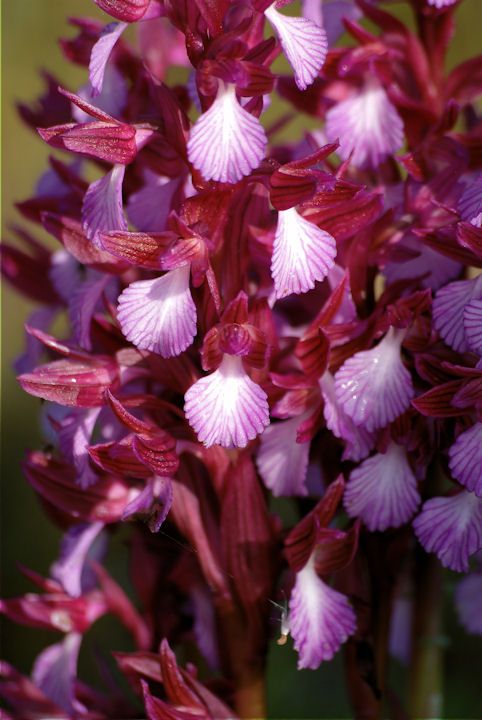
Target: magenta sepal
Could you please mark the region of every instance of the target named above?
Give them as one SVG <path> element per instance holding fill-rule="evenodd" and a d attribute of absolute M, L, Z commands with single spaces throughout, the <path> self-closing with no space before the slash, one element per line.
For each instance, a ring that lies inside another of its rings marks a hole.
<path fill-rule="evenodd" d="M 105 404 L 105 391 L 111 387 L 115 392 L 119 385 L 119 369 L 116 363 L 108 357 L 94 356 L 86 359 L 67 358 L 48 363 L 37 368 L 33 372 L 21 375 L 17 378 L 23 389 L 31 395 L 72 407 L 83 407 L 88 408 L 99 407 Z"/>
<path fill-rule="evenodd" d="M 38 129 L 40 136 L 51 146 L 117 164 L 128 164 L 133 161 L 137 153 L 136 130 L 131 125 L 97 120 L 81 124 L 69 123 L 69 124 Z"/>
<path fill-rule="evenodd" d="M 146 13 L 150 0 L 94 0 L 95 3 L 100 9 L 119 20 L 130 23 L 140 20 Z"/>

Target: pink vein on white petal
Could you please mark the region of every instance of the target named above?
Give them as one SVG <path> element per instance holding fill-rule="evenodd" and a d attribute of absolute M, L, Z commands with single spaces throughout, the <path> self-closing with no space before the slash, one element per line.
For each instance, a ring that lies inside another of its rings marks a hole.
<path fill-rule="evenodd" d="M 277 12 L 274 4 L 265 10 L 264 14 L 275 30 L 286 57 L 293 69 L 296 85 L 302 91 L 315 80 L 325 61 L 328 45 L 326 34 L 323 28 L 305 17 L 290 17 Z"/>
<path fill-rule="evenodd" d="M 242 108 L 237 101 L 234 84 L 219 87 L 217 97 L 209 109 L 200 116 L 191 130 L 187 146 L 189 160 L 205 179 L 223 182 L 236 183 L 258 166 L 263 158 L 267 137 L 259 120 Z"/>
<path fill-rule="evenodd" d="M 417 487 L 417 482 L 408 462 L 405 449 L 391 441 L 386 452 L 376 454 L 368 458 L 352 471 L 345 489 L 343 504 L 349 517 L 360 517 L 369 530 L 383 531 L 389 527 L 398 527 L 410 520 L 418 507 L 421 499 Z"/>
<path fill-rule="evenodd" d="M 441 288 L 437 293 L 433 301 L 433 324 L 445 342 L 457 352 L 465 352 L 468 348 L 464 330 L 464 311 L 467 304 L 474 298 L 479 299 L 482 294 L 482 276 L 472 279 L 452 282 Z"/>
<path fill-rule="evenodd" d="M 338 103 L 326 112 L 326 123 L 325 130 L 327 138 L 332 142 L 339 138 L 340 144 L 337 152 L 345 161 L 353 150 L 351 162 L 356 166 L 362 169 L 374 169 L 383 161 L 402 147 L 404 139 L 404 132 L 403 123 L 395 108 L 389 100 L 383 87 L 374 82 L 370 82 L 356 95 Z"/>
<path fill-rule="evenodd" d="M 271 271 L 277 299 L 293 293 L 298 294 L 307 292 L 315 287 L 315 281 L 322 281 L 334 264 L 334 260 L 337 251 L 335 239 L 329 234 L 304 218 L 293 207 L 279 212 L 271 262 Z"/>
<path fill-rule="evenodd" d="M 414 394 L 410 373 L 404 366 L 400 354 L 400 350 L 405 331 L 390 328 L 389 332 L 377 346 L 369 350 L 358 352 L 344 363 L 335 375 L 335 390 L 338 401 L 356 425 L 363 425 L 369 432 L 386 426 L 407 409 Z"/>
<path fill-rule="evenodd" d="M 121 23 L 113 22 L 107 25 L 102 31 L 99 38 L 92 48 L 89 65 L 89 78 L 92 88 L 92 96 L 94 97 L 102 92 L 104 79 L 104 75 L 107 63 L 114 46 L 122 33 L 129 24 L 122 22 Z"/>
<path fill-rule="evenodd" d="M 122 202 L 122 185 L 126 166 L 117 164 L 102 178 L 92 183 L 89 187 L 84 197 L 82 207 L 82 225 L 87 236 L 97 246 L 101 247 L 96 240 L 96 236 L 100 231 L 119 230 L 124 231 L 128 230 L 127 222 L 124 214 Z"/>
<path fill-rule="evenodd" d="M 269 423 L 269 409 L 266 394 L 261 387 L 251 380 L 244 369 L 241 358 L 225 354 L 219 368 L 214 372 L 200 379 L 186 391 L 184 409 L 187 420 L 198 436 L 198 440 L 208 447 L 216 444 L 229 448 L 246 446 L 249 440 L 254 439 Z"/>
<path fill-rule="evenodd" d="M 482 423 L 477 422 L 470 428 L 459 435 L 449 451 L 449 466 L 453 477 L 466 487 L 467 490 L 475 493 L 478 497 L 482 497 Z"/>
<path fill-rule="evenodd" d="M 482 299 L 473 299 L 465 306 L 463 320 L 466 341 L 471 351 L 482 357 Z"/>
<path fill-rule="evenodd" d="M 339 648 L 356 629 L 355 614 L 346 596 L 327 585 L 318 576 L 314 566 L 313 555 L 297 576 L 291 595 L 289 605 L 289 619 L 290 633 L 294 640 L 294 648 L 299 652 L 298 669 L 316 669 L 322 661 L 331 660 Z"/>
<path fill-rule="evenodd" d="M 129 285 L 119 297 L 118 320 L 125 337 L 140 349 L 149 350 L 167 358 L 179 355 L 191 344 L 196 333 L 197 314 L 195 305 L 189 289 L 190 265 L 185 265 L 177 269 L 170 271 L 161 277 L 150 280 L 137 281 Z"/>
<path fill-rule="evenodd" d="M 266 428 L 261 436 L 259 448 L 256 457 L 256 464 L 265 486 L 271 490 L 274 496 L 307 496 L 305 482 L 308 464 L 310 443 L 296 443 L 297 431 L 300 424 L 308 417 L 307 413 L 302 416 L 298 416 L 273 424 Z"/>
<path fill-rule="evenodd" d="M 459 572 L 469 572 L 469 557 L 482 547 L 482 499 L 464 489 L 455 495 L 447 497 L 434 497 L 425 502 L 420 513 L 413 521 L 413 527 L 418 540 L 427 552 L 435 552 L 443 566 Z"/>

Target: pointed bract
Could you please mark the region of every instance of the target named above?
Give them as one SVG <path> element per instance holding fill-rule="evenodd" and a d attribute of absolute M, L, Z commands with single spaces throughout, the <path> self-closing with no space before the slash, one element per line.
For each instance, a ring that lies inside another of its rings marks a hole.
<path fill-rule="evenodd" d="M 328 44 L 326 34 L 323 28 L 305 17 L 291 17 L 283 15 L 276 10 L 274 2 L 264 13 L 266 17 L 274 28 L 287 59 L 293 68 L 296 85 L 301 90 L 306 89 L 314 80 L 323 66 L 327 54 Z"/>
<path fill-rule="evenodd" d="M 297 575 L 289 604 L 289 622 L 290 632 L 294 640 L 294 648 L 299 652 L 298 669 L 308 668 L 315 669 L 325 660 L 331 660 L 339 648 L 356 629 L 355 614 L 346 596 L 326 585 L 316 574 L 314 562 L 312 558 Z"/>
<path fill-rule="evenodd" d="M 136 281 L 128 286 L 119 297 L 118 320 L 125 337 L 140 349 L 149 350 L 167 358 L 178 355 L 191 345 L 197 330 L 196 325 L 197 319 L 196 308 L 190 292 L 189 283 L 190 265 L 185 265 L 162 276 L 151 280 Z"/>
<path fill-rule="evenodd" d="M 326 123 L 325 130 L 327 138 L 331 141 L 340 140 L 340 146 L 337 152 L 345 160 L 349 158 L 352 151 L 351 162 L 361 169 L 374 169 L 383 161 L 402 147 L 404 140 L 404 132 L 403 123 L 395 108 L 389 100 L 383 87 L 376 83 L 369 83 L 359 94 L 338 103 L 326 113 Z"/>
<path fill-rule="evenodd" d="M 400 353 L 400 347 L 406 330 L 391 329 L 377 346 L 369 350 L 359 352 L 347 360 L 337 372 L 335 376 L 335 389 L 337 398 L 346 413 L 356 425 L 363 425 L 368 432 L 384 427 L 407 409 L 414 394 L 410 373 L 403 364 Z"/>
<path fill-rule="evenodd" d="M 198 380 L 186 393 L 184 410 L 187 419 L 197 434 L 199 440 L 207 447 L 218 444 L 228 448 L 237 447 L 244 447 L 269 424 L 269 410 L 266 393 L 255 383 L 251 380 L 245 371 L 240 357 L 224 355 L 221 365 L 215 372 Z"/>
<path fill-rule="evenodd" d="M 409 521 L 418 507 L 421 499 L 417 487 L 417 482 L 408 462 L 405 449 L 391 441 L 385 453 L 378 453 L 367 459 L 351 472 L 344 494 L 344 507 L 349 517 L 360 517 L 366 526 L 372 531 L 376 530 L 383 531 L 390 527 L 397 527 Z"/>
<path fill-rule="evenodd" d="M 482 498 L 482 423 L 478 422 L 470 428 L 459 435 L 449 451 L 449 466 L 453 477 L 466 487 L 467 491 L 474 492 L 477 496 Z"/>
<path fill-rule="evenodd" d="M 457 494 L 446 497 L 434 497 L 425 502 L 420 513 L 413 522 L 414 531 L 426 552 L 435 552 L 443 566 L 459 572 L 469 572 L 469 557 L 482 547 L 482 501 L 475 494 L 463 490 Z"/>
<path fill-rule="evenodd" d="M 236 183 L 258 166 L 264 157 L 264 152 L 267 141 L 266 135 L 258 119 L 242 108 L 236 98 L 234 85 L 220 87 L 217 97 L 209 109 L 200 116 L 191 130 L 187 145 L 188 157 L 190 161 L 206 180 L 213 180 L 230 183 Z"/>
<path fill-rule="evenodd" d="M 275 287 L 276 297 L 281 298 L 292 293 L 298 294 L 306 292 L 315 287 L 315 281 L 322 281 L 333 266 L 337 250 L 335 239 L 329 234 L 301 216 L 293 207 L 279 212 L 271 262 L 271 273 Z"/>

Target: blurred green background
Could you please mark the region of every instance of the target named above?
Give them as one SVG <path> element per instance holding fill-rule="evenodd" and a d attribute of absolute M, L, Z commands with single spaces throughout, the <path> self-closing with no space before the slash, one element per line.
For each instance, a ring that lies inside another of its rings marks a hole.
<path fill-rule="evenodd" d="M 109 21 L 90 0 L 4 0 L 2 11 L 2 240 L 14 241 L 11 224 L 28 225 L 15 210 L 14 203 L 32 195 L 36 181 L 45 168 L 49 150 L 36 134 L 22 125 L 15 108 L 15 102 L 32 103 L 45 88 L 38 72 L 42 68 L 52 71 L 64 86 L 74 90 L 87 81 L 87 71 L 65 63 L 57 41 L 59 37 L 72 37 L 76 31 L 66 23 L 69 16 L 90 16 Z M 2 396 L 1 591 L 3 597 L 15 596 L 33 589 L 17 569 L 16 562 L 45 575 L 57 553 L 60 534 L 44 517 L 35 497 L 21 471 L 20 464 L 26 448 L 40 448 L 43 443 L 38 424 L 39 401 L 23 393 L 17 383 L 10 366 L 23 347 L 23 324 L 32 307 L 3 284 L 2 291 Z M 318 671 L 296 672 L 296 655 L 290 649 L 274 646 L 270 655 L 270 713 L 272 717 L 349 717 L 349 711 L 341 679 L 342 671 L 341 656 Z M 446 700 L 444 717 L 479 718 L 482 708 L 480 639 L 467 636 L 457 624 L 450 604 L 450 590 L 458 578 L 448 573 L 449 592 L 446 612 L 450 638 L 446 659 Z M 36 630 L 29 630 L 5 621 L 2 625 L 2 656 L 24 673 L 30 673 L 32 661 L 44 646 L 56 641 L 57 635 Z M 448 58 L 449 66 L 480 52 L 480 30 L 482 18 L 482 0 L 464 0 L 457 10 L 457 33 Z M 101 630 L 115 649 L 129 649 L 129 639 L 116 621 L 105 620 Z M 123 574 L 125 551 L 119 542 L 112 563 Z M 407 9 L 404 3 L 392 3 L 391 9 L 407 18 Z M 55 242 L 36 227 L 30 227 L 34 234 L 55 246 Z M 91 649 L 88 642 L 83 649 L 82 666 L 89 665 L 88 655 Z M 395 675 L 403 686 L 403 672 L 395 667 Z"/>

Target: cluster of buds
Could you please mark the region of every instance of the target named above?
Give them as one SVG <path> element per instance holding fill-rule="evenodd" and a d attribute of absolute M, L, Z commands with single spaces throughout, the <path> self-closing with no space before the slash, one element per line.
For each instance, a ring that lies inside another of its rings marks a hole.
<path fill-rule="evenodd" d="M 88 68 L 89 82 L 73 93 L 49 78 L 49 90 L 37 108 L 20 107 L 22 116 L 49 145 L 71 154 L 53 156 L 33 198 L 18 204 L 20 213 L 55 238 L 61 247 L 52 253 L 30 231 L 20 233 L 26 248 L 3 244 L 3 276 L 38 306 L 27 323 L 27 349 L 17 362 L 21 387 L 39 399 L 52 442 L 48 450 L 28 452 L 23 471 L 52 520 L 66 532 L 48 579 L 26 571 L 44 592 L 2 601 L 0 609 L 16 622 L 63 632 L 63 639 L 40 653 L 29 680 L 4 662 L 0 690 L 15 718 L 103 718 L 144 716 L 151 720 L 266 716 L 263 684 L 274 603 L 286 596 L 280 644 L 292 637 L 299 668 L 315 669 L 345 646 L 349 694 L 357 716 L 379 718 L 385 685 L 383 655 L 389 644 L 389 621 L 422 547 L 437 564 L 467 574 L 455 593 L 460 619 L 467 631 L 482 634 L 482 567 L 475 556 L 482 547 L 482 275 L 482 127 L 476 104 L 482 92 L 482 59 L 469 60 L 445 75 L 444 58 L 453 31 L 456 0 L 409 0 L 419 30 L 416 34 L 374 0 L 304 0 L 300 16 L 286 15 L 284 0 L 94 0 L 114 21 L 72 20 L 78 36 L 61 42 L 67 59 Z M 84 633 L 105 613 L 114 613 L 131 633 L 137 650 L 114 655 L 144 710 L 119 691 L 102 694 L 77 678 L 77 658 Z M 130 523 L 131 575 L 140 610 L 103 566 L 110 538 L 125 521 Z M 313 117 L 317 127 L 300 139 L 276 141 L 295 111 Z M 172 649 L 195 645 L 201 669 L 179 667 Z M 277 95 L 293 109 L 268 128 L 263 116 Z M 67 310 L 71 333 L 62 340 L 51 335 L 53 321 Z M 291 498 L 291 521 L 275 514 L 277 497 Z M 139 32 L 136 50 L 121 35 L 132 25 Z M 273 62 L 283 54 L 287 75 L 273 71 Z M 343 31 L 351 37 L 349 47 L 336 45 Z M 369 647 L 370 669 L 358 649 Z"/>

